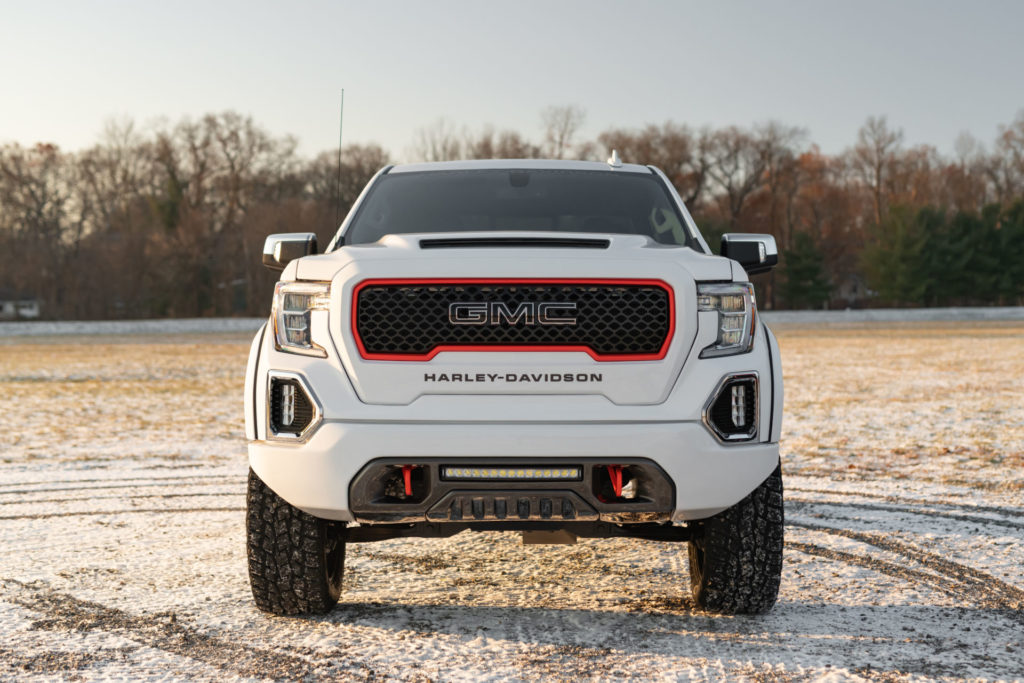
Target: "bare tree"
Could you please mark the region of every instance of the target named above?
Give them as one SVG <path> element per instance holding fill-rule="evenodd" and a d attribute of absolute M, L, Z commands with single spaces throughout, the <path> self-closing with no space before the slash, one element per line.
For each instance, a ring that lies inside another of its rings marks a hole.
<path fill-rule="evenodd" d="M 748 198 L 763 185 L 768 161 L 762 147 L 757 138 L 748 132 L 733 126 L 712 133 L 707 137 L 701 150 L 708 175 L 714 182 L 717 189 L 721 192 L 720 199 L 731 226 L 736 227 L 740 215 Z"/>
<path fill-rule="evenodd" d="M 572 150 L 573 139 L 579 131 L 585 119 L 585 110 L 575 105 L 565 105 L 561 106 L 548 106 L 541 114 L 542 122 L 545 133 L 545 153 L 552 158 L 561 159 Z"/>
<path fill-rule="evenodd" d="M 940 170 L 942 190 L 941 205 L 953 207 L 958 211 L 976 211 L 989 202 L 992 194 L 990 180 L 987 174 L 990 169 L 989 158 L 982 144 L 969 133 L 963 132 L 958 137 L 954 145 L 954 159 L 945 164 Z"/>
<path fill-rule="evenodd" d="M 667 122 L 660 126 L 650 125 L 638 130 L 611 129 L 600 134 L 597 140 L 607 153 L 615 149 L 624 161 L 635 163 L 655 165 L 666 174 L 688 206 L 692 208 L 700 203 L 706 190 L 708 178 L 707 157 L 699 152 L 701 141 L 688 126 Z"/>
<path fill-rule="evenodd" d="M 3 254 L 0 263 L 0 286 L 29 290 L 42 298 L 51 311 L 64 312 L 68 296 L 72 294 L 72 284 L 66 274 L 67 257 L 77 248 L 89 219 L 90 209 L 77 190 L 82 186 L 72 156 L 62 153 L 55 145 L 42 143 L 30 148 L 10 144 L 0 149 L 0 232 L 10 240 L 13 249 Z"/>
<path fill-rule="evenodd" d="M 464 157 L 468 159 L 510 159 L 535 158 L 541 156 L 541 148 L 524 139 L 518 132 L 511 130 L 497 132 L 490 126 L 485 126 L 478 135 L 468 135 L 464 142 Z"/>
<path fill-rule="evenodd" d="M 942 180 L 940 170 L 944 164 L 935 148 L 929 145 L 921 145 L 894 153 L 891 168 L 885 183 L 885 195 L 891 203 L 919 206 L 927 205 L 938 206 L 942 200 Z"/>
<path fill-rule="evenodd" d="M 457 131 L 455 125 L 445 118 L 439 118 L 431 124 L 417 129 L 412 149 L 413 158 L 420 161 L 445 161 L 463 158 L 463 147 L 462 140 L 465 136 Z"/>
<path fill-rule="evenodd" d="M 309 197 L 315 202 L 329 210 L 324 217 L 325 222 L 330 225 L 332 230 L 336 230 L 335 219 L 339 212 L 343 215 L 347 213 L 368 181 L 382 168 L 391 163 L 389 155 L 378 144 L 351 144 L 342 149 L 340 174 L 339 174 L 337 151 L 324 151 L 307 164 L 304 173 L 305 180 L 304 184 Z"/>
<path fill-rule="evenodd" d="M 803 150 L 807 134 L 804 128 L 786 126 L 774 120 L 756 127 L 754 136 L 764 164 L 764 184 L 768 197 L 768 205 L 767 228 L 780 238 L 781 245 L 784 249 L 790 247 L 795 219 L 795 208 L 794 204 L 802 177 L 800 165 L 798 159 Z"/>
<path fill-rule="evenodd" d="M 1000 127 L 994 151 L 988 162 L 988 174 L 995 188 L 997 200 L 1006 203 L 1024 194 L 1024 111 L 1021 111 L 1011 125 Z"/>
<path fill-rule="evenodd" d="M 127 215 L 136 210 L 147 192 L 153 191 L 155 179 L 151 153 L 149 146 L 130 119 L 120 120 L 107 120 L 99 143 L 78 155 L 78 163 L 84 184 L 83 191 L 87 193 L 96 215 L 96 224 L 90 227 L 95 230 L 112 230 L 124 227 Z"/>
<path fill-rule="evenodd" d="M 880 225 L 887 210 L 885 191 L 888 175 L 892 172 L 897 153 L 903 140 L 903 130 L 893 130 L 889 128 L 886 118 L 882 117 L 869 117 L 864 125 L 858 130 L 858 142 L 848 154 L 849 165 L 855 175 L 871 193 L 874 208 L 873 217 L 876 225 Z"/>

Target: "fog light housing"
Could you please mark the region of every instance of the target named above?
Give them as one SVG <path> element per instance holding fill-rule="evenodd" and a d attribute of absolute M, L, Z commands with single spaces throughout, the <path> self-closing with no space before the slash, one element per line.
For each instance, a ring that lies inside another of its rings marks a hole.
<path fill-rule="evenodd" d="M 322 409 L 302 376 L 296 373 L 272 371 L 268 375 L 267 400 L 267 415 L 268 437 L 272 439 L 287 440 L 303 440 L 318 426 L 322 418 Z"/>
<path fill-rule="evenodd" d="M 706 425 L 718 439 L 728 442 L 749 441 L 757 438 L 758 416 L 758 377 L 756 373 L 746 373 L 726 376 L 719 384 L 704 407 L 703 418 Z"/>

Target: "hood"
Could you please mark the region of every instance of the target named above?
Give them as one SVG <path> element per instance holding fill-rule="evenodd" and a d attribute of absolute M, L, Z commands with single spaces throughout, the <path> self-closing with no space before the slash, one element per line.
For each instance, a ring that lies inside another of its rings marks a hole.
<path fill-rule="evenodd" d="M 330 333 L 343 366 L 361 400 L 368 403 L 410 405 L 422 396 L 441 394 L 554 394 L 599 395 L 619 405 L 646 405 L 664 402 L 689 353 L 697 333 L 696 282 L 733 280 L 732 262 L 687 248 L 661 245 L 645 236 L 514 231 L 388 235 L 374 244 L 346 246 L 328 254 L 298 260 L 296 279 L 331 281 Z"/>

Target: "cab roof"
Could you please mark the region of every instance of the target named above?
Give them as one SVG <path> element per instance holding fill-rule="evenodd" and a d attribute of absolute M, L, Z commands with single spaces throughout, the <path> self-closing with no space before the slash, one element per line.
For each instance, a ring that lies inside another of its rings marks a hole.
<path fill-rule="evenodd" d="M 632 173 L 649 174 L 653 171 L 644 165 L 624 163 L 614 167 L 605 162 L 535 159 L 488 159 L 486 160 L 472 160 L 416 163 L 397 165 L 390 168 L 387 173 L 401 173 L 443 171 L 486 170 L 554 170 L 587 171 L 602 171 L 614 173 Z"/>

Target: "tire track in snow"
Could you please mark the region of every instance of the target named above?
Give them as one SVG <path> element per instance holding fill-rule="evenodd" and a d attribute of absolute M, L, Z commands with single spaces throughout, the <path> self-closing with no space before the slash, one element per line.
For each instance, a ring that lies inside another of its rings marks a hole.
<path fill-rule="evenodd" d="M 40 519 L 69 517 L 96 516 L 114 516 L 126 514 L 138 514 L 142 513 L 161 514 L 204 512 L 244 512 L 246 507 L 238 506 L 231 507 L 206 507 L 184 508 L 157 508 L 99 511 L 75 511 L 48 513 L 29 513 L 17 515 L 0 516 L 0 521 Z"/>
<path fill-rule="evenodd" d="M 245 481 L 245 475 L 217 474 L 199 474 L 195 475 L 184 475 L 168 477 L 154 477 L 148 476 L 78 479 L 50 479 L 43 481 L 13 482 L 0 483 L 0 488 L 16 486 L 26 486 L 62 484 L 97 483 L 128 482 L 133 481 L 156 482 L 179 482 L 185 480 L 222 478 Z"/>
<path fill-rule="evenodd" d="M 916 483 L 932 484 L 948 489 L 952 487 L 960 487 L 975 491 L 993 491 L 1005 493 L 1016 493 L 1024 489 L 1024 482 L 1009 480 L 992 481 L 982 480 L 974 480 L 957 477 L 930 476 L 926 474 L 915 473 L 912 480 Z M 831 482 L 847 482 L 857 485 L 864 485 L 877 482 L 877 474 L 871 472 L 864 474 L 852 474 L 830 470 L 818 470 L 810 468 L 801 468 L 794 476 Z"/>
<path fill-rule="evenodd" d="M 787 506 L 794 505 L 799 509 L 812 506 L 827 506 L 875 511 L 912 514 L 936 518 L 948 519 L 973 524 L 984 524 L 1000 526 L 1024 531 L 1024 523 L 956 513 L 930 509 L 896 505 L 885 505 L 869 503 L 824 501 L 793 498 L 787 498 L 785 502 Z"/>
<path fill-rule="evenodd" d="M 228 492 L 209 492 L 154 494 L 134 494 L 107 496 L 97 496 L 66 498 L 19 500 L 0 501 L 0 506 L 7 505 L 21 505 L 66 503 L 79 502 L 89 502 L 99 500 L 114 500 L 159 498 L 157 499 L 174 498 L 205 497 L 218 497 L 245 496 L 245 491 L 232 491 Z"/>
<path fill-rule="evenodd" d="M 852 553 L 845 551 L 809 543 L 786 541 L 786 549 L 791 548 L 803 553 L 820 557 L 873 570 L 887 575 L 925 585 L 959 600 L 971 600 L 968 593 L 959 583 L 950 583 L 946 577 L 913 569 L 891 562 L 872 557 Z"/>
<path fill-rule="evenodd" d="M 318 667 L 305 659 L 289 654 L 245 646 L 233 641 L 209 635 L 179 622 L 173 614 L 136 615 L 98 603 L 81 600 L 69 594 L 60 592 L 41 582 L 28 583 L 12 579 L 2 579 L 5 601 L 43 615 L 42 619 L 33 623 L 32 628 L 64 632 L 79 632 L 98 631 L 122 636 L 140 644 L 204 663 L 221 670 L 252 678 L 296 679 L 321 678 L 330 673 L 332 678 L 340 672 L 328 664 Z M 373 669 L 346 656 L 345 664 L 360 670 L 364 677 L 373 675 Z"/>
<path fill-rule="evenodd" d="M 787 492 L 812 493 L 828 495 L 859 497 L 876 499 L 897 504 L 910 505 L 926 505 L 952 507 L 968 512 L 985 512 L 999 514 L 1012 517 L 1024 517 L 1024 509 L 957 503 L 940 500 L 927 500 L 908 498 L 876 493 L 837 490 L 788 487 Z"/>
<path fill-rule="evenodd" d="M 957 563 L 881 534 L 870 532 L 861 532 L 810 523 L 789 521 L 787 525 L 847 538 L 882 549 L 917 563 L 952 581 L 943 591 L 955 590 L 958 598 L 982 607 L 1009 610 L 1017 623 L 1024 623 L 1024 590 L 977 569 Z M 864 566 L 865 561 L 879 566 L 888 565 L 906 573 L 906 577 L 915 576 L 922 580 L 933 575 L 905 568 L 886 561 L 825 548 L 839 559 Z M 821 546 L 813 546 L 809 544 L 788 543 L 799 550 L 804 545 L 822 550 Z"/>
<path fill-rule="evenodd" d="M 42 489 L 31 489 L 0 491 L 0 495 L 8 495 L 42 493 L 51 493 L 84 491 L 107 490 L 125 489 L 169 487 L 186 485 L 191 486 L 209 486 L 222 485 L 226 483 L 236 483 L 241 486 L 244 486 L 245 479 L 240 478 L 231 482 L 217 482 L 186 484 L 174 483 L 154 483 L 132 484 L 124 484 L 101 486 L 69 487 L 65 487 Z"/>

